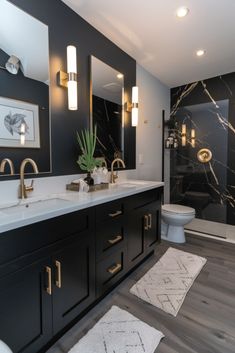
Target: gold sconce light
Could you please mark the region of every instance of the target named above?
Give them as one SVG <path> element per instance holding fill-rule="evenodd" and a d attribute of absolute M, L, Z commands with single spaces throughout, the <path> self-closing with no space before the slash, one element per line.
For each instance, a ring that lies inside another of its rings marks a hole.
<path fill-rule="evenodd" d="M 182 142 L 182 146 L 186 146 L 187 138 L 187 131 L 186 124 L 182 124 L 181 136 Z"/>
<path fill-rule="evenodd" d="M 191 145 L 194 149 L 195 148 L 196 142 L 196 138 L 195 129 L 191 129 Z"/>
<path fill-rule="evenodd" d="M 60 86 L 68 88 L 68 109 L 71 110 L 77 110 L 77 60 L 76 47 L 71 45 L 70 44 L 67 48 L 67 73 L 63 72 L 64 71 L 59 71 L 59 84 Z"/>
<path fill-rule="evenodd" d="M 138 88 L 139 87 L 135 86 L 133 87 L 132 88 L 132 103 L 127 103 L 126 111 L 129 112 L 131 112 L 132 116 L 132 125 L 133 127 L 137 127 L 138 125 L 138 106 L 139 102 L 138 95 Z"/>

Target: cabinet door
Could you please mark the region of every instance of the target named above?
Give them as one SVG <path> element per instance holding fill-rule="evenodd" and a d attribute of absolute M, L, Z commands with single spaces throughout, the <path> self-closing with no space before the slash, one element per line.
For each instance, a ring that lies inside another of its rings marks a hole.
<path fill-rule="evenodd" d="M 53 285 L 53 330 L 55 334 L 69 323 L 94 301 L 95 297 L 95 262 L 94 241 L 93 237 L 87 232 L 79 234 L 76 240 L 68 241 L 61 251 L 60 250 L 54 254 L 52 259 L 54 272 Z"/>
<path fill-rule="evenodd" d="M 127 226 L 127 230 L 128 246 L 127 244 L 128 252 L 128 262 L 131 267 L 135 265 L 141 258 L 144 254 L 144 211 L 141 207 L 140 209 L 129 212 L 126 219 Z"/>
<path fill-rule="evenodd" d="M 0 340 L 4 341 L 11 349 L 15 353 L 28 353 L 37 352 L 52 336 L 51 298 L 51 297 L 46 291 L 48 279 L 48 273 L 46 273 L 46 267 L 51 264 L 47 261 L 42 261 L 32 264 L 12 274 L 6 276 L 0 279 Z"/>
<path fill-rule="evenodd" d="M 161 226 L 161 222 L 160 218 L 161 214 L 160 215 L 161 210 L 161 206 L 160 202 L 156 202 L 151 204 L 146 207 L 145 215 L 146 221 L 147 226 L 145 232 L 145 243 L 146 251 L 148 252 L 152 250 L 155 245 L 159 242 L 160 242 Z"/>

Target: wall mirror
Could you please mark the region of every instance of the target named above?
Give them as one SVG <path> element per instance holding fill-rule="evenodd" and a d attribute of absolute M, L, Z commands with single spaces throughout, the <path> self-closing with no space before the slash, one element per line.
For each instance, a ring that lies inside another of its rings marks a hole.
<path fill-rule="evenodd" d="M 91 103 L 90 101 L 91 108 L 91 126 L 97 126 L 97 138 L 96 157 L 104 157 L 107 163 L 108 167 L 110 167 L 112 160 L 118 157 L 124 159 L 124 99 L 124 75 L 105 63 L 93 56 L 91 56 Z"/>
<path fill-rule="evenodd" d="M 49 51 L 48 26 L 38 20 L 20 9 L 9 1 L 5 0 L 1 0 L 0 5 L 0 161 L 4 158 L 10 158 L 14 163 L 16 174 L 19 173 L 20 164 L 23 159 L 29 157 L 34 159 L 38 166 L 40 173 L 47 173 L 51 172 L 50 117 L 49 94 L 50 81 L 49 80 Z M 31 173 L 31 167 L 26 172 Z M 0 174 L 5 177 L 7 174 Z"/>

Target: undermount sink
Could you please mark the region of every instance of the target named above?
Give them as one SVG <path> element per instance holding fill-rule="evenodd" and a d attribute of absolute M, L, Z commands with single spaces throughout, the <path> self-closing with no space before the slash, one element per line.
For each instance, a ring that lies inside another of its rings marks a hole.
<path fill-rule="evenodd" d="M 149 182 L 147 181 L 137 180 L 133 180 L 135 181 L 130 181 L 122 182 L 119 184 L 113 184 L 117 186 L 115 187 L 124 188 L 132 188 L 140 186 L 144 186 L 149 185 Z"/>
<path fill-rule="evenodd" d="M 11 206 L 0 211 L 0 215 L 11 215 L 20 213 L 40 211 L 50 210 L 51 208 L 58 207 L 62 207 L 68 204 L 69 200 L 62 199 L 58 198 L 54 198 L 52 199 L 41 200 L 30 202 L 25 202 L 22 204 Z"/>

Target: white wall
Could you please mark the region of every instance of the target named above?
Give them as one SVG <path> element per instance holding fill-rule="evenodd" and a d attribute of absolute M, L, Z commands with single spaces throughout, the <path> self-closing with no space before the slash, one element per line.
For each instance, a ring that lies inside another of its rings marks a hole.
<path fill-rule="evenodd" d="M 162 175 L 162 110 L 165 110 L 165 118 L 168 119 L 170 110 L 170 89 L 159 81 L 157 78 L 152 75 L 137 63 L 137 85 L 139 88 L 139 123 L 137 128 L 136 165 L 136 176 L 138 179 L 153 180 L 161 181 Z"/>

